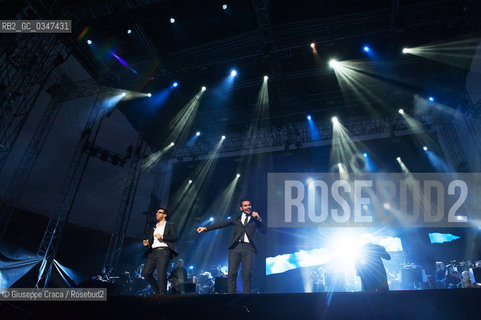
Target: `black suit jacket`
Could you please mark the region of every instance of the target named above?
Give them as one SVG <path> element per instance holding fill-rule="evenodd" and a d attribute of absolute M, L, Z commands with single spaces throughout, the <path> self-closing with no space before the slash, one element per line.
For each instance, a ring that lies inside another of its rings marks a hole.
<path fill-rule="evenodd" d="M 174 223 L 166 222 L 163 238 L 164 239 L 158 240 L 165 243 L 166 243 L 170 251 L 173 256 L 177 256 L 178 254 L 176 250 L 175 249 L 175 245 L 174 243 L 177 239 L 177 233 L 176 228 Z M 152 247 L 151 247 L 154 241 L 154 231 L 157 225 L 153 225 L 152 231 L 148 236 L 149 244 L 146 248 L 144 255 L 145 258 L 152 250 Z"/>
<path fill-rule="evenodd" d="M 246 226 L 243 225 L 241 219 L 242 213 L 237 216 L 231 219 L 220 221 L 221 222 L 211 224 L 206 226 L 206 231 L 209 231 L 233 225 L 233 234 L 232 238 L 230 242 L 229 249 L 233 249 L 245 231 L 250 243 L 254 248 L 257 251 L 255 246 L 254 239 L 257 229 L 259 229 L 262 233 L 266 233 L 267 229 L 263 221 L 259 221 L 251 216 L 250 220 Z"/>

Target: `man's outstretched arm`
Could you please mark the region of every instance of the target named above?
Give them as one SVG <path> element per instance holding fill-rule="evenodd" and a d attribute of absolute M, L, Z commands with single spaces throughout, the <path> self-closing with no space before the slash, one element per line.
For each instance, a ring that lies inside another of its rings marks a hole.
<path fill-rule="evenodd" d="M 205 227 L 199 227 L 197 228 L 197 232 L 200 233 L 205 231 L 209 231 L 217 229 L 222 228 L 229 226 L 232 222 L 232 220 L 230 219 L 228 220 L 224 220 L 217 223 L 214 223 L 209 225 Z"/>

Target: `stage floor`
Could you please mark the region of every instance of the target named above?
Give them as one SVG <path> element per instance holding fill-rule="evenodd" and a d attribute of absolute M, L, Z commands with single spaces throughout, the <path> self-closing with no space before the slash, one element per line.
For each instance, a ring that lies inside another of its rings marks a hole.
<path fill-rule="evenodd" d="M 107 302 L 23 302 L 7 303 L 0 301 L 1 314 L 12 319 L 35 319 L 46 316 L 57 319 L 64 319 L 81 317 L 85 319 L 129 319 L 133 320 L 146 319 L 292 319 L 431 319 L 457 319 L 467 316 L 473 316 L 473 319 L 479 318 L 481 301 L 481 289 L 459 289 L 455 290 L 437 290 L 395 291 L 384 293 L 365 293 L 361 292 L 341 293 L 257 294 L 245 295 L 241 294 L 156 296 L 108 296 Z"/>

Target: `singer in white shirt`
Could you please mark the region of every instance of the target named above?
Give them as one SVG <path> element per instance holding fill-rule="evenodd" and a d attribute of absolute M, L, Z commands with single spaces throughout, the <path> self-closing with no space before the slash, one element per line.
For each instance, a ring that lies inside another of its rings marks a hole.
<path fill-rule="evenodd" d="M 178 254 L 175 249 L 174 243 L 177 239 L 177 234 L 175 224 L 166 221 L 167 213 L 167 209 L 163 208 L 159 208 L 156 212 L 156 225 L 154 226 L 150 235 L 150 239 L 143 240 L 143 245 L 147 249 L 144 255 L 146 259 L 142 273 L 142 275 L 152 288 L 155 294 L 167 294 L 167 267 L 170 260 Z M 158 285 L 156 282 L 153 273 L 157 267 L 158 279 Z"/>

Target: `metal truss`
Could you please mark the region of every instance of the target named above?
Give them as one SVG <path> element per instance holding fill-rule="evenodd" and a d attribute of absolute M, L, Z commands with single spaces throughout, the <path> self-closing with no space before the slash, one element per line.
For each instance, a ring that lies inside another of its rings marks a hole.
<path fill-rule="evenodd" d="M 159 1 L 151 0 L 116 0 L 104 2 L 92 1 L 80 1 L 70 4 L 66 4 L 61 1 L 55 0 L 47 4 L 41 0 L 27 0 L 28 9 L 34 12 L 36 16 L 45 19 L 67 19 L 72 20 L 72 28 L 79 33 L 85 27 L 81 24 L 86 21 L 90 21 L 134 9 L 154 3 Z M 125 81 L 117 74 L 123 70 L 117 70 L 115 74 L 108 68 L 106 64 L 97 60 L 93 59 L 89 51 L 72 36 L 61 38 L 65 45 L 69 47 L 85 69 L 93 78 L 102 79 L 109 83 L 111 86 L 122 87 Z M 166 69 L 158 52 L 143 28 L 140 24 L 134 24 L 135 33 L 144 47 L 154 61 L 157 67 L 157 72 L 164 73 Z M 58 11 L 57 8 L 62 8 L 62 11 Z"/>
<path fill-rule="evenodd" d="M 116 274 L 124 239 L 126 235 L 134 201 L 137 187 L 141 174 L 141 163 L 146 149 L 146 145 L 140 133 L 136 143 L 136 144 L 132 159 L 131 159 L 128 173 L 125 182 L 115 224 L 115 228 L 111 235 L 108 249 L 103 268 L 103 272 L 109 275 Z"/>
<path fill-rule="evenodd" d="M 468 131 L 471 136 L 479 156 L 481 156 L 481 141 L 478 139 L 481 135 L 481 100 L 474 103 L 473 102 L 467 90 L 465 89 L 461 98 L 462 102 L 463 113 L 467 126 Z"/>
<path fill-rule="evenodd" d="M 64 74 L 60 75 L 54 72 L 48 80 L 52 85 L 46 90 L 53 96 L 43 115 L 22 157 L 15 170 L 13 177 L 8 185 L 4 196 L 4 200 L 0 206 L 0 238 L 2 238 L 14 211 L 14 204 L 19 200 L 30 175 L 41 151 L 47 139 L 49 133 L 65 101 L 82 97 L 94 95 L 99 92 L 99 85 L 93 80 L 82 81 L 74 83 Z M 91 150 L 95 149 L 95 155 L 100 152 L 99 157 L 106 153 L 113 163 L 118 158 L 117 165 L 125 163 L 128 157 L 122 155 L 118 155 L 100 147 L 86 145 L 84 151 L 93 154 Z M 106 89 L 111 91 L 114 89 Z M 36 103 L 33 100 L 32 104 Z"/>
<path fill-rule="evenodd" d="M 377 37 L 391 38 L 393 32 L 414 32 L 431 27 L 448 27 L 454 30 L 465 30 L 466 33 L 476 29 L 481 15 L 481 3 L 470 2 L 468 10 L 462 11 L 462 2 L 451 0 L 440 1 L 435 6 L 430 2 L 409 6 L 399 6 L 395 0 L 391 9 L 380 10 L 330 18 L 326 18 L 272 26 L 272 39 L 279 45 L 269 53 L 284 58 L 292 56 L 300 51 L 305 52 L 309 43 L 313 41 L 319 46 L 329 45 L 339 43 L 344 44 L 362 39 Z M 203 70 L 207 67 L 224 65 L 257 63 L 266 59 L 265 42 L 270 33 L 267 27 L 269 21 L 265 17 L 268 7 L 263 0 L 253 0 L 261 32 L 253 31 L 231 37 L 162 56 L 164 64 L 168 70 L 167 74 L 188 72 L 192 70 Z"/>
<path fill-rule="evenodd" d="M 126 154 L 120 154 L 107 149 L 98 145 L 94 145 L 86 144 L 82 151 L 85 153 L 89 153 L 90 157 L 98 158 L 103 161 L 107 161 L 114 165 L 122 167 L 124 166 L 128 159 L 130 159 L 132 155 L 132 151 L 130 146 Z"/>
<path fill-rule="evenodd" d="M 3 91 L 0 95 L 0 141 L 2 147 L 0 151 L 0 170 L 2 169 L 11 150 L 36 102 L 39 95 L 44 88 L 49 78 L 56 67 L 64 62 L 70 52 L 53 34 L 39 34 L 33 37 L 29 34 L 13 34 L 6 49 L 0 53 L 0 85 Z"/>
<path fill-rule="evenodd" d="M 391 8 L 390 21 L 390 25 L 391 31 L 394 31 L 396 24 L 399 12 L 399 0 L 391 0 Z"/>
<path fill-rule="evenodd" d="M 151 234 L 152 230 L 152 226 L 155 224 L 156 220 L 154 213 L 161 206 L 167 209 L 170 188 L 172 179 L 172 172 L 173 160 L 165 158 L 159 161 L 156 167 L 155 177 L 151 194 L 151 198 L 148 209 L 142 213 L 146 216 L 146 219 L 143 232 L 141 236 L 146 240 Z"/>
<path fill-rule="evenodd" d="M 448 125 L 444 126 L 441 126 L 439 131 L 442 139 L 443 139 L 445 144 L 445 148 L 452 163 L 456 172 L 470 172 L 471 170 L 470 166 L 465 153 L 460 139 L 455 127 L 452 125 Z"/>
<path fill-rule="evenodd" d="M 68 219 L 90 157 L 89 153 L 84 152 L 85 146 L 94 144 L 100 128 L 102 120 L 105 115 L 102 105 L 105 96 L 114 93 L 100 88 L 94 105 L 82 133 L 62 186 L 61 191 L 54 210 L 51 216 L 37 253 L 39 255 L 43 257 L 38 279 L 37 286 L 41 286 L 46 287 L 49 281 L 51 273 L 53 260 L 57 253 L 59 245 L 63 232 L 65 223 Z"/>
<path fill-rule="evenodd" d="M 270 127 L 260 128 L 255 135 L 249 136 L 244 133 L 231 134 L 224 142 L 218 155 L 257 151 L 258 152 L 265 152 L 282 147 L 290 146 L 297 143 L 299 148 L 321 144 L 329 143 L 332 138 L 332 123 L 329 121 L 319 121 L 314 123 L 319 133 L 319 137 L 313 137 L 305 121 L 278 128 L 276 127 Z M 348 131 L 352 137 L 358 137 L 373 138 L 381 134 L 391 135 L 403 131 L 411 131 L 400 114 L 396 113 L 382 118 L 375 118 L 367 116 L 342 120 L 342 124 Z M 205 156 L 211 152 L 218 141 L 211 139 L 203 142 L 199 141 L 192 147 L 180 147 L 176 146 L 171 154 L 171 158 L 180 161 L 188 161 Z M 418 120 L 426 127 L 430 127 L 433 123 L 434 118 L 428 114 L 424 114 Z"/>
<path fill-rule="evenodd" d="M 34 166 L 40 152 L 44 145 L 51 128 L 63 104 L 64 103 L 54 97 L 50 102 L 37 127 L 30 142 L 19 163 L 15 171 L 12 179 L 6 189 L 4 202 L 0 206 L 0 212 L 3 212 L 0 216 L 0 237 L 1 239 L 7 227 L 14 210 L 12 204 L 19 200 L 25 186 Z"/>
<path fill-rule="evenodd" d="M 287 96 L 286 84 L 285 81 L 284 74 L 281 62 L 281 55 L 275 54 L 269 60 L 270 73 L 271 78 L 270 83 L 273 90 L 271 94 L 271 102 L 274 107 L 278 107 L 283 109 L 287 108 L 285 103 Z M 269 0 L 252 0 L 260 30 L 263 38 L 264 46 L 264 51 L 266 55 L 270 55 L 270 52 L 278 48 L 274 38 L 269 16 L 270 12 L 269 8 L 270 2 Z"/>
<path fill-rule="evenodd" d="M 266 46 L 270 45 L 272 47 L 276 46 L 275 45 L 271 25 L 269 17 L 269 12 L 270 0 L 252 0 L 253 5 L 255 10 L 257 20 L 264 42 Z"/>

